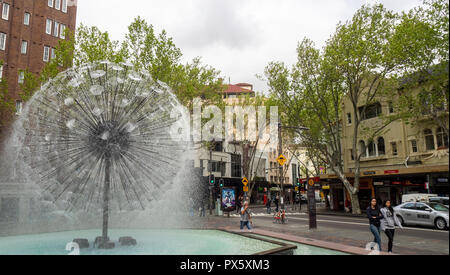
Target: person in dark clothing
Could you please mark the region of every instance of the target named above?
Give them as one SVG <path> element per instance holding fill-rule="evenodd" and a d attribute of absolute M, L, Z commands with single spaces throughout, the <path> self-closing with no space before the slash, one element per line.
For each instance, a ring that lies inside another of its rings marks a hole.
<path fill-rule="evenodd" d="M 279 196 L 278 193 L 274 199 L 274 203 L 276 207 L 275 213 L 276 212 L 280 211 L 279 210 Z"/>
<path fill-rule="evenodd" d="M 240 195 L 236 202 L 236 209 L 237 213 L 240 213 L 242 205 L 243 200 L 243 196 L 241 195 Z"/>
<path fill-rule="evenodd" d="M 377 201 L 374 197 L 371 201 L 370 205 L 367 209 L 367 216 L 369 220 L 370 225 L 370 229 L 371 231 L 374 236 L 374 242 L 378 244 L 379 251 L 381 251 L 381 240 L 380 231 L 381 221 L 383 218 L 382 212 L 381 211 L 377 204 Z"/>
<path fill-rule="evenodd" d="M 267 214 L 270 214 L 271 210 L 271 201 L 272 200 L 268 199 L 266 205 L 267 210 Z"/>

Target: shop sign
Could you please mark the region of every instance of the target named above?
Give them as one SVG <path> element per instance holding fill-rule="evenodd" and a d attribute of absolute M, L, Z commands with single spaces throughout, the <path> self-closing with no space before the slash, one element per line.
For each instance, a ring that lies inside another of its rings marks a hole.
<path fill-rule="evenodd" d="M 401 182 L 395 181 L 393 181 L 392 184 L 395 185 L 401 185 Z"/>
<path fill-rule="evenodd" d="M 374 171 L 367 171 L 362 173 L 364 174 L 362 175 L 374 175 L 377 173 Z"/>
<path fill-rule="evenodd" d="M 388 170 L 384 171 L 384 174 L 398 174 L 399 172 L 399 170 Z"/>
<path fill-rule="evenodd" d="M 383 186 L 384 184 L 384 182 L 374 182 L 374 185 L 377 186 Z"/>
<path fill-rule="evenodd" d="M 448 183 L 448 178 L 437 178 L 437 182 L 442 183 Z"/>
<path fill-rule="evenodd" d="M 325 190 L 329 190 L 330 188 L 330 186 L 329 185 L 326 185 L 322 186 L 322 189 Z"/>

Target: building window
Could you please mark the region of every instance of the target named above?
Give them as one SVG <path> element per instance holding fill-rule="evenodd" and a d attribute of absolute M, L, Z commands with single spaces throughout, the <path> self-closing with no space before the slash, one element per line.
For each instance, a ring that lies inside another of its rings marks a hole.
<path fill-rule="evenodd" d="M 66 25 L 62 24 L 60 26 L 60 38 L 65 39 L 65 35 Z"/>
<path fill-rule="evenodd" d="M 0 80 L 4 79 L 3 78 L 3 65 L 0 65 Z"/>
<path fill-rule="evenodd" d="M 9 11 L 10 5 L 6 3 L 3 3 L 2 18 L 2 19 L 7 20 L 9 19 Z"/>
<path fill-rule="evenodd" d="M 16 101 L 16 115 L 20 115 L 22 112 L 22 101 Z"/>
<path fill-rule="evenodd" d="M 53 36 L 58 37 L 59 37 L 59 28 L 60 24 L 58 22 L 54 22 L 54 27 Z"/>
<path fill-rule="evenodd" d="M 52 20 L 48 19 L 46 21 L 46 34 L 47 34 L 51 35 L 52 31 Z"/>
<path fill-rule="evenodd" d="M 31 17 L 30 13 L 26 13 L 28 12 L 24 13 L 24 25 L 30 25 L 30 21 Z"/>
<path fill-rule="evenodd" d="M 365 143 L 364 141 L 360 141 L 359 144 L 359 154 L 363 155 L 361 156 L 363 157 L 367 157 L 367 152 L 366 148 Z"/>
<path fill-rule="evenodd" d="M 356 160 L 355 159 L 353 152 L 353 149 L 350 149 L 350 156 L 352 161 Z"/>
<path fill-rule="evenodd" d="M 54 0 L 48 0 L 48 6 L 53 8 L 54 4 Z"/>
<path fill-rule="evenodd" d="M 411 146 L 412 150 L 413 153 L 417 153 L 418 151 L 417 142 L 418 141 L 414 140 L 409 141 L 411 142 Z"/>
<path fill-rule="evenodd" d="M 377 117 L 381 115 L 382 113 L 382 108 L 380 103 L 374 103 L 376 104 L 368 105 L 366 106 L 364 111 L 364 107 L 360 107 L 359 110 L 361 116 L 361 120 L 365 120 Z"/>
<path fill-rule="evenodd" d="M 436 137 L 437 139 L 437 147 L 440 148 L 447 148 L 449 147 L 448 136 L 444 131 L 443 128 L 439 128 L 437 131 Z"/>
<path fill-rule="evenodd" d="M 48 62 L 50 57 L 50 47 L 46 46 L 44 46 L 44 50 L 43 59 L 44 62 Z"/>
<path fill-rule="evenodd" d="M 369 157 L 375 157 L 376 155 L 376 144 L 372 141 L 371 141 L 368 146 L 368 149 Z"/>
<path fill-rule="evenodd" d="M 385 155 L 385 142 L 383 137 L 379 137 L 377 142 L 378 156 L 382 156 Z"/>
<path fill-rule="evenodd" d="M 53 61 L 56 57 L 56 50 L 57 49 L 53 48 L 51 50 L 51 58 Z"/>
<path fill-rule="evenodd" d="M 21 54 L 27 54 L 27 52 L 28 42 L 26 41 L 22 41 L 21 48 Z"/>
<path fill-rule="evenodd" d="M 427 128 L 424 132 L 426 148 L 427 151 L 435 150 L 435 146 L 434 137 L 432 130 L 428 129 Z"/>
<path fill-rule="evenodd" d="M 392 151 L 393 156 L 397 156 L 398 155 L 398 151 L 397 144 L 396 142 L 393 142 L 391 143 Z"/>
<path fill-rule="evenodd" d="M 352 123 L 352 118 L 351 113 L 347 113 L 347 119 L 348 125 L 351 125 Z"/>
<path fill-rule="evenodd" d="M 55 0 L 55 8 L 56 10 L 60 10 L 61 6 L 61 0 Z"/>
<path fill-rule="evenodd" d="M 395 109 L 394 111 L 394 106 L 392 101 L 390 102 L 389 103 L 389 112 L 390 114 L 394 113 Z"/>
<path fill-rule="evenodd" d="M 232 154 L 231 157 L 231 177 L 241 178 L 242 174 L 241 169 L 241 156 Z"/>
<path fill-rule="evenodd" d="M 4 33 L 0 33 L 0 50 L 3 50 L 4 51 L 6 47 L 6 34 Z"/>
<path fill-rule="evenodd" d="M 67 13 L 67 0 L 62 0 L 62 12 Z"/>
<path fill-rule="evenodd" d="M 24 82 L 24 80 L 25 76 L 24 71 L 19 71 L 18 76 L 19 76 L 18 79 L 18 83 L 23 84 Z"/>

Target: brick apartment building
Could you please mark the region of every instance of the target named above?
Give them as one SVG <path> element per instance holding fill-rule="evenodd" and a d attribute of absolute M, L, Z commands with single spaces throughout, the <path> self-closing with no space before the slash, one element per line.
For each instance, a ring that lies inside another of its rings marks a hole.
<path fill-rule="evenodd" d="M 54 49 L 56 48 L 60 39 L 68 39 L 64 34 L 65 28 L 74 31 L 76 26 L 77 0 L 0 0 L 0 77 L 7 80 L 9 93 L 16 102 L 16 110 L 19 114 L 23 106 L 19 96 L 20 83 L 23 82 L 23 74 L 19 71 L 26 69 L 35 74 L 39 74 L 47 62 L 51 60 L 55 53 Z"/>

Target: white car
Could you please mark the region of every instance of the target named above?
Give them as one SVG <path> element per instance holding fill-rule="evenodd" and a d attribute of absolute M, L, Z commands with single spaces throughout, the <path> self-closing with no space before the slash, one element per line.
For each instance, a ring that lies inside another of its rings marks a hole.
<path fill-rule="evenodd" d="M 395 207 L 393 207 L 399 220 L 402 224 L 409 225 L 418 225 L 433 226 L 440 230 L 448 229 L 449 223 L 449 209 L 442 204 L 433 202 L 429 203 L 417 202 L 407 202 Z"/>

